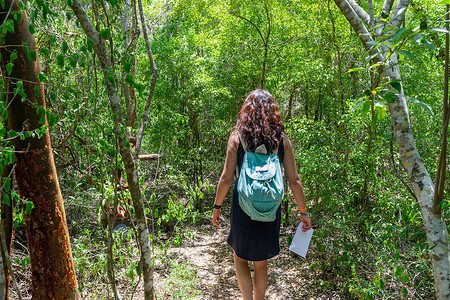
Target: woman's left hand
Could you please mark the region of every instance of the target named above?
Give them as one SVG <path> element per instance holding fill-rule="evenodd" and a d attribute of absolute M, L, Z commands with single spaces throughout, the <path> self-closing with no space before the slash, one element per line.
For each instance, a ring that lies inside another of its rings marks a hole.
<path fill-rule="evenodd" d="M 221 211 L 220 209 L 216 209 L 216 207 L 213 211 L 212 217 L 212 221 L 213 225 L 217 226 L 221 226 L 219 222 L 219 219 Z"/>
<path fill-rule="evenodd" d="M 311 221 L 308 215 L 301 215 L 301 222 L 305 225 L 302 227 L 302 231 L 305 232 L 311 229 Z"/>

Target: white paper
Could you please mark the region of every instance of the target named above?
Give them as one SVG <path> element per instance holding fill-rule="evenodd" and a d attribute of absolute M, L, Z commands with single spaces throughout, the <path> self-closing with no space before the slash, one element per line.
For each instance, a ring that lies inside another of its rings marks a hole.
<path fill-rule="evenodd" d="M 299 255 L 305 258 L 308 250 L 313 233 L 313 229 L 312 228 L 304 233 L 302 230 L 303 225 L 304 227 L 304 223 L 300 223 L 297 229 L 293 239 L 289 248 L 289 250 L 290 250 Z"/>

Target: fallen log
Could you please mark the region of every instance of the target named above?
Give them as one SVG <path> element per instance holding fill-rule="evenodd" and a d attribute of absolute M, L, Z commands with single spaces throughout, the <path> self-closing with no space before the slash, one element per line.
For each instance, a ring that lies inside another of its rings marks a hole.
<path fill-rule="evenodd" d="M 152 161 L 157 160 L 163 157 L 165 155 L 161 154 L 149 154 L 145 155 L 140 155 L 138 156 L 139 160 L 144 161 Z"/>

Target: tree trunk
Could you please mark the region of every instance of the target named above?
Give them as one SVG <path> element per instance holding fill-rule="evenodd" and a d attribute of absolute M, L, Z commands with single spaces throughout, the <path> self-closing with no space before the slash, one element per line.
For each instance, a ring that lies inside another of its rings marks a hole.
<path fill-rule="evenodd" d="M 0 194 L 0 198 L 2 202 L 1 207 L 1 220 L 4 230 L 5 241 L 8 249 L 2 249 L 1 255 L 2 261 L 0 264 L 0 268 L 2 271 L 1 276 L 5 283 L 5 290 L 1 290 L 0 295 L 0 299 L 9 299 L 9 294 L 10 276 L 8 266 L 6 259 L 6 254 L 10 255 L 11 247 L 12 235 L 13 213 L 13 200 L 11 197 L 12 181 L 12 177 L 13 165 L 10 164 L 6 166 L 2 173 L 1 178 L 10 178 L 11 182 L 11 187 L 8 192 L 2 191 Z M 3 203 L 4 194 L 7 194 L 10 200 L 9 206 L 7 203 Z"/>
<path fill-rule="evenodd" d="M 431 251 L 431 255 L 437 299 L 442 300 L 450 299 L 450 261 L 448 243 L 448 232 L 441 215 L 432 213 L 434 193 L 434 188 L 432 180 L 420 156 L 412 133 L 408 110 L 402 89 L 394 103 L 388 103 L 392 124 L 395 134 L 402 162 L 407 172 L 414 189 L 421 211 L 427 238 Z M 351 6 L 347 0 L 334 0 L 336 4 L 360 38 L 366 50 L 371 48 L 370 42 L 373 42 L 372 36 L 369 32 L 361 19 L 365 19 L 369 15 L 354 2 L 350 0 Z M 409 0 L 397 0 L 396 4 L 391 15 L 397 17 L 390 20 L 389 24 L 383 24 L 379 17 L 375 22 L 376 37 L 380 39 L 383 35 L 393 32 L 383 32 L 384 28 L 392 27 L 397 28 L 401 25 L 404 19 L 405 11 L 401 12 L 401 16 L 397 16 L 398 12 L 409 5 Z M 385 69 L 384 77 L 401 82 L 401 74 L 398 62 L 398 57 L 395 52 L 386 63 L 391 67 Z M 382 9 L 382 13 L 389 13 L 395 0 L 386 0 Z M 385 61 L 382 53 L 375 58 L 373 63 Z"/>
<path fill-rule="evenodd" d="M 62 196 L 60 190 L 52 153 L 49 133 L 46 129 L 41 138 L 31 137 L 22 140 L 18 138 L 12 140 L 16 150 L 16 178 L 21 198 L 33 203 L 34 208 L 24 216 L 31 262 L 33 299 L 80 299 L 72 256 Z M 38 79 L 40 68 L 39 61 L 30 60 L 26 52 L 37 51 L 35 39 L 29 32 L 27 14 L 23 10 L 20 23 L 14 21 L 14 32 L 9 32 L 5 35 L 1 51 L 2 57 L 1 68 L 7 90 L 11 91 L 15 88 L 20 88 L 19 80 L 23 81 L 23 90 L 27 98 L 23 103 L 18 95 L 14 97 L 12 92 L 8 94 L 8 127 L 17 132 L 24 130 L 31 131 L 38 129 L 43 125 L 40 121 L 42 112 L 37 113 L 37 107 L 45 107 L 44 88 Z M 6 0 L 5 4 L 0 13 L 0 23 L 4 25 L 5 17 L 9 16 L 9 20 L 15 20 L 8 12 L 11 7 L 11 12 L 19 11 L 19 0 Z M 14 64 L 10 73 L 7 67 L 8 62 Z M 17 54 L 17 59 L 11 61 L 12 52 Z M 21 46 L 27 42 L 28 48 Z M 47 124 L 45 116 L 43 120 Z"/>
<path fill-rule="evenodd" d="M 93 26 L 82 6 L 78 0 L 73 0 L 71 7 L 80 23 L 85 33 L 93 42 L 95 52 L 97 55 L 104 73 L 105 82 L 110 102 L 112 112 L 117 118 L 114 122 L 114 131 L 117 138 L 128 181 L 129 189 L 135 212 L 140 249 L 140 261 L 144 279 L 144 300 L 153 300 L 154 291 L 153 282 L 153 273 L 149 235 L 139 181 L 138 171 L 133 159 L 130 149 L 126 147 L 125 140 L 125 126 L 120 99 L 116 87 L 117 83 L 113 81 L 111 73 L 113 69 L 109 60 L 105 44 L 99 33 Z"/>

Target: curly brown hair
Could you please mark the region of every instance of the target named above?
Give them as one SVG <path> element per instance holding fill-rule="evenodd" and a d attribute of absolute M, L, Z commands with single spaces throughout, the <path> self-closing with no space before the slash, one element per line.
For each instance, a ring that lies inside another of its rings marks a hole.
<path fill-rule="evenodd" d="M 282 132 L 284 131 L 284 126 L 281 115 L 278 111 L 278 107 L 272 95 L 266 90 L 258 89 L 251 92 L 247 97 L 238 115 L 237 125 L 233 128 L 239 133 L 241 139 L 244 139 L 248 147 L 247 151 L 254 152 L 257 147 L 264 144 L 268 152 L 269 153 L 273 153 L 278 146 L 281 139 Z"/>

